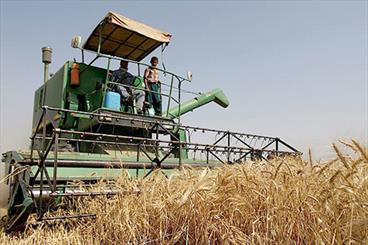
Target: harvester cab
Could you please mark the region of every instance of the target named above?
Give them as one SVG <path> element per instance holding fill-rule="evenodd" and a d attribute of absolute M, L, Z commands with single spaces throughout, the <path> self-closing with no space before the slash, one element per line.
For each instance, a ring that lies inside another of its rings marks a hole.
<path fill-rule="evenodd" d="M 267 159 L 274 156 L 301 154 L 297 150 L 279 138 L 184 125 L 181 122 L 181 116 L 213 101 L 224 108 L 229 107 L 229 101 L 221 89 L 215 89 L 206 93 L 194 93 L 182 89 L 182 84 L 191 82 L 191 73 L 184 77 L 164 69 L 155 68 L 162 79 L 158 85 L 159 89 L 154 91 L 147 87 L 143 71 L 151 65 L 140 62 L 160 46 L 163 51 L 170 41 L 171 34 L 158 30 L 110 11 L 96 27 L 81 47 L 81 38 L 77 36 L 72 39 L 72 47 L 81 50 L 81 61 L 68 61 L 50 78 L 48 68 L 51 62 L 52 48 L 43 47 L 44 83 L 35 91 L 31 143 L 30 150 L 3 152 L 2 172 L 6 174 L 5 183 L 9 191 L 3 194 L 9 196 L 5 204 L 7 211 L 7 231 L 23 230 L 29 216 L 34 213 L 37 221 L 77 218 L 94 217 L 94 214 L 51 216 L 53 209 L 65 199 L 69 199 L 102 195 L 113 195 L 120 192 L 111 185 L 124 169 L 132 178 L 146 177 L 156 169 L 160 169 L 164 175 L 168 175 L 174 169 L 186 167 L 216 167 L 224 164 L 243 163 L 248 160 Z M 129 71 L 135 74 L 129 83 L 123 83 L 113 79 L 112 63 L 122 61 L 137 68 L 136 73 L 129 66 Z M 161 114 L 153 113 L 153 103 L 147 97 L 154 93 L 160 100 Z M 109 181 L 109 188 L 98 191 L 93 190 L 94 185 L 102 179 Z M 143 110 L 137 110 L 137 93 L 133 91 L 138 91 L 145 96 Z M 130 93 L 126 101 L 116 88 L 120 86 Z M 90 62 L 84 61 L 86 51 L 96 55 Z M 106 59 L 106 67 L 94 66 L 96 60 Z M 194 94 L 194 98 L 183 102 L 183 93 Z M 195 134 L 206 134 L 199 141 L 195 143 Z"/>

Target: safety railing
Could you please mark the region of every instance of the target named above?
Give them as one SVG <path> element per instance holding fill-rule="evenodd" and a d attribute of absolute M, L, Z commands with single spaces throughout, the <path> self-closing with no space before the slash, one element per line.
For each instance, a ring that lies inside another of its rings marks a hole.
<path fill-rule="evenodd" d="M 179 124 L 181 120 L 180 115 L 182 99 L 182 92 L 197 95 L 202 94 L 189 91 L 182 89 L 182 84 L 185 82 L 192 82 L 190 80 L 167 70 L 156 67 L 155 69 L 161 74 L 161 78 L 160 82 L 161 88 L 166 87 L 169 93 L 165 93 L 161 91 L 159 93 L 160 96 L 167 98 L 166 105 L 166 116 L 168 116 L 169 110 L 174 103 L 178 106 L 179 116 L 177 117 Z M 137 67 L 137 76 L 142 78 L 142 74 L 141 70 L 145 68 L 150 67 L 150 65 L 145 63 L 122 58 L 108 55 L 100 53 L 96 53 L 96 57 L 82 70 L 81 69 L 81 74 L 91 66 L 94 62 L 100 58 L 107 58 L 106 75 L 104 83 L 104 95 L 102 105 L 104 104 L 106 92 L 109 88 L 109 84 L 112 84 L 143 91 L 153 93 L 158 93 L 145 88 L 140 88 L 132 86 L 122 84 L 111 81 L 110 77 L 111 65 L 111 61 L 125 61 L 129 63 L 135 64 Z M 164 76 L 165 79 L 170 81 L 169 83 L 162 81 Z M 82 60 L 84 63 L 84 58 Z M 176 90 L 176 94 L 174 93 Z"/>

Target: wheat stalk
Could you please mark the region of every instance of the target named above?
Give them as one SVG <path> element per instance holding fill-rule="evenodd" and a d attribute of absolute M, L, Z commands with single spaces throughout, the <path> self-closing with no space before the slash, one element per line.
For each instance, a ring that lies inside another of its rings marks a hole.
<path fill-rule="evenodd" d="M 116 181 L 117 187 L 125 192 L 108 199 L 101 197 L 90 199 L 78 199 L 72 203 L 65 202 L 65 205 L 74 206 L 74 209 L 65 210 L 59 209 L 53 215 L 84 212 L 97 213 L 97 220 L 68 221 L 50 225 L 36 226 L 29 226 L 24 233 L 13 236 L 0 232 L 0 244 L 182 244 L 295 244 L 316 243 L 321 244 L 368 243 L 368 164 L 365 147 L 354 141 L 348 144 L 359 152 L 360 156 L 343 156 L 335 144 L 337 159 L 324 163 L 320 168 L 311 156 L 306 164 L 300 159 L 285 158 L 273 160 L 267 164 L 247 164 L 227 166 L 210 170 L 206 169 L 192 169 L 188 168 L 176 172 L 168 178 L 156 171 L 150 178 L 133 180 L 125 173 Z M 103 189 L 108 182 L 104 180 L 97 188 Z"/>

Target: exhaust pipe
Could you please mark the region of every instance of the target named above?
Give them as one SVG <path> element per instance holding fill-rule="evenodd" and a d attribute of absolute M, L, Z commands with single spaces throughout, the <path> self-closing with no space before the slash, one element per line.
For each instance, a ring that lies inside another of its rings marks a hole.
<path fill-rule="evenodd" d="M 52 48 L 48 47 L 43 47 L 42 50 L 42 61 L 44 64 L 44 83 L 46 83 L 49 78 L 49 64 L 51 63 L 52 57 Z"/>

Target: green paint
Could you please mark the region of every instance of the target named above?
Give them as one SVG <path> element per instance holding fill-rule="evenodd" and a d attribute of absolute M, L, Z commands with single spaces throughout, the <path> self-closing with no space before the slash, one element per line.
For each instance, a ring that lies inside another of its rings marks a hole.
<path fill-rule="evenodd" d="M 211 91 L 204 94 L 202 94 L 191 100 L 185 102 L 180 105 L 180 109 L 179 111 L 179 106 L 177 106 L 171 109 L 167 112 L 164 112 L 163 115 L 167 115 L 168 118 L 174 119 L 191 111 L 197 108 L 212 102 L 212 101 L 225 108 L 229 106 L 229 101 L 224 93 L 221 89 L 215 89 Z"/>

